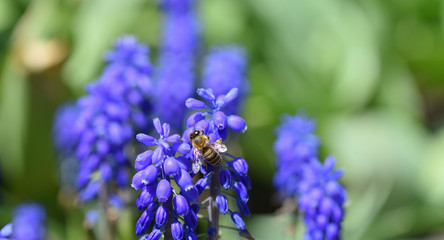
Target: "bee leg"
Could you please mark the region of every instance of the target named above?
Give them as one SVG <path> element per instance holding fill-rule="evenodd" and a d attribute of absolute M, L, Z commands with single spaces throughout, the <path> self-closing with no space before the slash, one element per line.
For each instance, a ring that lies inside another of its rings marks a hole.
<path fill-rule="evenodd" d="M 200 131 L 202 135 L 206 135 L 204 133 L 204 129 L 202 127 Z"/>

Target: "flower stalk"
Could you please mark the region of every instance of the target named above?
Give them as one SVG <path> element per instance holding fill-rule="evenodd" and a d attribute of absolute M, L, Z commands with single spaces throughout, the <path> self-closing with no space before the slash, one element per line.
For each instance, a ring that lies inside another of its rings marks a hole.
<path fill-rule="evenodd" d="M 220 190 L 220 180 L 219 182 L 220 167 L 215 167 L 213 171 L 213 174 L 210 181 L 210 198 L 208 208 L 209 221 L 208 222 L 208 229 L 215 229 L 216 233 L 211 235 L 209 234 L 207 239 L 209 240 L 213 240 L 218 239 L 219 225 L 219 210 L 217 205 L 216 198 L 219 194 Z"/>

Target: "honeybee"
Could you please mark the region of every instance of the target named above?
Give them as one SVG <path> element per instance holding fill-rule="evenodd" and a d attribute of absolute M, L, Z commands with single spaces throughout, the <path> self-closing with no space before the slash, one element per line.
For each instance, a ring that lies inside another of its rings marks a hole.
<path fill-rule="evenodd" d="M 222 144 L 222 140 L 220 139 L 215 142 L 210 142 L 209 138 L 205 135 L 203 130 L 196 130 L 189 134 L 189 138 L 192 144 L 194 150 L 193 153 L 195 159 L 192 165 L 193 172 L 198 173 L 202 165 L 202 160 L 204 160 L 212 165 L 217 166 L 221 165 L 223 159 L 220 154 L 227 150 L 226 145 Z"/>

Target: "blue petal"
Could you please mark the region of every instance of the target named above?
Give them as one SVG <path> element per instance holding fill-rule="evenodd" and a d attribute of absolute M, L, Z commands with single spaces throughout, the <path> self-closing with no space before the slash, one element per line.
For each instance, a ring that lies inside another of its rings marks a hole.
<path fill-rule="evenodd" d="M 197 94 L 206 100 L 210 101 L 214 101 L 215 99 L 215 97 L 213 93 L 212 89 L 206 89 L 200 88 L 198 89 L 197 90 Z"/>
<path fill-rule="evenodd" d="M 245 132 L 247 128 L 246 124 L 243 118 L 240 117 L 236 115 L 230 115 L 227 120 L 228 124 L 234 131 L 241 132 Z"/>
<path fill-rule="evenodd" d="M 168 142 L 172 143 L 176 142 L 180 140 L 180 135 L 176 134 L 172 135 L 166 138 L 165 140 Z"/>
<path fill-rule="evenodd" d="M 170 133 L 170 125 L 167 123 L 163 123 L 162 127 L 163 131 L 163 135 L 164 137 L 168 137 Z"/>
<path fill-rule="evenodd" d="M 238 94 L 238 88 L 233 88 L 226 94 L 225 95 L 223 99 L 224 103 L 224 105 L 225 105 L 231 102 L 235 99 L 237 98 Z"/>
<path fill-rule="evenodd" d="M 205 108 L 205 103 L 196 99 L 192 98 L 190 98 L 186 100 L 185 104 L 188 109 L 201 109 Z"/>
<path fill-rule="evenodd" d="M 153 124 L 155 128 L 157 133 L 161 136 L 163 135 L 163 131 L 160 120 L 158 119 L 160 118 L 154 118 L 153 120 Z"/>
<path fill-rule="evenodd" d="M 156 145 L 155 140 L 157 140 L 153 137 L 142 133 L 140 133 L 136 135 L 136 139 L 140 142 L 148 146 L 154 146 Z"/>

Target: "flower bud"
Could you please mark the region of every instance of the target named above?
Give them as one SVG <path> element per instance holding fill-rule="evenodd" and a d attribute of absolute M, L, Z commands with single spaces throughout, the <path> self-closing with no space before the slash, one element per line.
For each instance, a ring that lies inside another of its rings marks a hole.
<path fill-rule="evenodd" d="M 220 212 L 221 213 L 225 215 L 228 211 L 228 202 L 227 198 L 223 195 L 222 196 L 221 194 L 216 197 L 216 201 L 218 208 Z"/>
<path fill-rule="evenodd" d="M 213 118 L 215 126 L 219 129 L 224 129 L 227 123 L 227 119 L 225 115 L 222 111 L 217 111 L 213 114 Z"/>
<path fill-rule="evenodd" d="M 166 174 L 169 176 L 175 176 L 179 174 L 180 169 L 178 163 L 176 159 L 172 157 L 167 157 L 163 164 L 165 174 Z"/>
<path fill-rule="evenodd" d="M 154 163 L 155 164 L 159 163 L 159 161 L 163 160 L 165 155 L 164 154 L 164 147 L 162 147 L 161 145 L 157 147 L 154 152 L 152 158 L 152 160 Z"/>
<path fill-rule="evenodd" d="M 163 179 L 158 183 L 156 190 L 156 195 L 160 202 L 166 202 L 170 196 L 171 194 L 171 186 L 169 182 L 167 180 Z"/>
<path fill-rule="evenodd" d="M 186 107 L 189 109 L 200 109 L 205 108 L 205 103 L 196 99 L 192 98 L 188 98 L 185 103 Z"/>
<path fill-rule="evenodd" d="M 131 188 L 132 187 L 136 190 L 137 190 L 141 189 L 144 185 L 144 183 L 142 183 L 142 171 L 137 172 L 133 177 L 132 180 Z"/>
<path fill-rule="evenodd" d="M 160 118 L 154 118 L 153 120 L 153 124 L 156 130 L 156 131 L 159 135 L 163 135 L 163 131 L 160 120 L 158 119 Z"/>
<path fill-rule="evenodd" d="M 193 182 L 191 177 L 189 173 L 183 169 L 180 169 L 180 173 L 175 178 L 177 184 L 180 188 L 185 190 L 190 188 L 193 186 Z"/>
<path fill-rule="evenodd" d="M 154 217 L 153 213 L 150 211 L 147 210 L 143 212 L 141 216 L 138 220 L 136 224 L 136 235 L 141 235 L 146 231 Z"/>
<path fill-rule="evenodd" d="M 200 89 L 197 89 L 197 94 L 206 100 L 210 101 L 214 101 L 215 99 L 214 93 L 213 92 L 211 88 L 206 89 L 202 88 L 198 88 Z"/>
<path fill-rule="evenodd" d="M 157 208 L 155 219 L 156 225 L 159 227 L 163 226 L 167 220 L 168 215 L 168 211 L 166 207 L 162 205 Z"/>
<path fill-rule="evenodd" d="M 162 235 L 160 230 L 158 229 L 153 229 L 153 231 L 151 232 L 146 240 L 158 240 L 161 236 Z"/>
<path fill-rule="evenodd" d="M 155 195 L 155 188 L 152 186 L 145 186 L 143 189 L 136 202 L 138 209 L 141 210 L 145 209 L 146 207 L 154 201 Z"/>
<path fill-rule="evenodd" d="M 163 123 L 162 126 L 162 135 L 165 137 L 169 136 L 170 132 L 170 125 L 167 123 Z"/>
<path fill-rule="evenodd" d="M 229 171 L 227 170 L 222 170 L 219 175 L 219 177 L 220 183 L 223 188 L 227 190 L 228 189 L 231 187 L 231 175 Z"/>
<path fill-rule="evenodd" d="M 223 100 L 225 105 L 231 102 L 235 99 L 237 98 L 238 94 L 238 88 L 232 88 L 226 95 L 225 93 Z"/>
<path fill-rule="evenodd" d="M 156 139 L 155 138 L 149 135 L 141 133 L 137 134 L 136 137 L 137 141 L 138 141 L 148 146 L 154 146 L 157 144 L 155 143 Z"/>
<path fill-rule="evenodd" d="M 245 224 L 241 216 L 238 212 L 232 212 L 231 215 L 232 220 L 238 228 L 242 230 L 243 229 L 245 228 Z"/>
<path fill-rule="evenodd" d="M 180 135 L 176 134 L 169 136 L 165 139 L 167 143 L 168 142 L 173 143 L 179 141 L 180 139 Z"/>
<path fill-rule="evenodd" d="M 153 152 L 152 150 L 148 150 L 138 155 L 135 161 L 135 169 L 138 171 L 140 171 L 147 167 L 147 166 L 152 164 L 152 158 Z"/>
<path fill-rule="evenodd" d="M 188 202 L 184 196 L 180 195 L 176 195 L 176 196 L 173 200 L 173 206 L 176 213 L 183 216 L 187 215 L 189 211 L 189 207 Z"/>
<path fill-rule="evenodd" d="M 172 236 L 174 240 L 179 240 L 183 238 L 183 228 L 182 224 L 178 221 L 174 221 L 171 225 L 171 230 Z"/>
<path fill-rule="evenodd" d="M 236 115 L 230 115 L 227 120 L 228 125 L 235 131 L 238 132 L 245 132 L 247 129 L 246 123 L 245 123 L 244 119 Z"/>
<path fill-rule="evenodd" d="M 141 172 L 141 179 L 142 183 L 148 185 L 154 182 L 157 178 L 158 170 L 156 166 L 152 165 L 151 165 L 147 167 L 143 170 L 139 172 Z"/>
<path fill-rule="evenodd" d="M 192 203 L 193 202 L 197 202 L 199 198 L 199 193 L 196 187 L 194 186 L 191 187 L 183 191 L 181 191 L 181 193 L 188 201 Z"/>
<path fill-rule="evenodd" d="M 247 162 L 243 159 L 242 158 L 238 158 L 233 161 L 233 167 L 237 173 L 239 173 L 241 175 L 246 175 L 248 171 L 248 166 Z"/>
<path fill-rule="evenodd" d="M 200 194 L 201 194 L 207 185 L 207 178 L 201 178 L 196 182 L 195 186 L 199 193 Z"/>
<path fill-rule="evenodd" d="M 247 190 L 244 184 L 240 182 L 235 182 L 234 187 L 234 189 L 237 194 L 242 201 L 242 202 L 246 203 L 247 202 L 249 198 Z"/>

